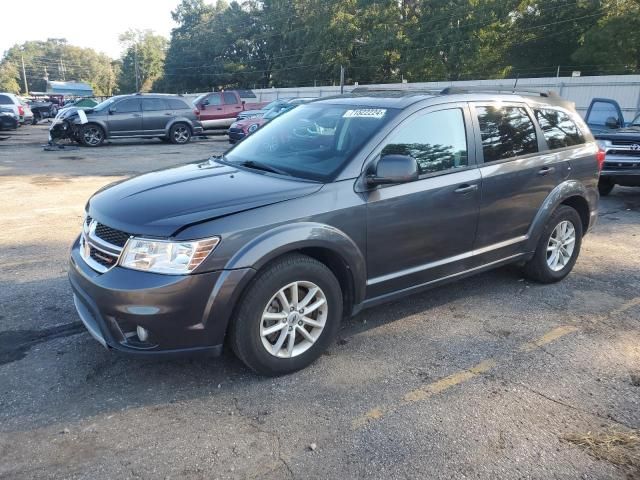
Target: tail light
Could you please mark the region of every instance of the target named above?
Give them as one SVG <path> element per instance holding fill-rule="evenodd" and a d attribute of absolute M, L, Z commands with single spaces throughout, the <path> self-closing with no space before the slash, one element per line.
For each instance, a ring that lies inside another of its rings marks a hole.
<path fill-rule="evenodd" d="M 20 116 L 24 116 L 24 107 L 21 105 L 18 106 L 18 111 Z"/>
<path fill-rule="evenodd" d="M 600 147 L 599 146 L 596 156 L 598 168 L 598 171 L 602 171 L 606 157 L 606 153 L 605 150 Z"/>
<path fill-rule="evenodd" d="M 194 114 L 199 117 L 200 115 L 200 111 L 196 108 L 194 108 L 193 111 Z"/>

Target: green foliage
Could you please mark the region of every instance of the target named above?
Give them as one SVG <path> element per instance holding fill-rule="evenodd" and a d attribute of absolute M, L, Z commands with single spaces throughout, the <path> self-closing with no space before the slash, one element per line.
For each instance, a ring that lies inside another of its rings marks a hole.
<path fill-rule="evenodd" d="M 115 93 L 117 67 L 113 63 L 112 59 L 89 48 L 83 48 L 70 45 L 63 39 L 49 39 L 45 41 L 28 41 L 22 44 L 16 44 L 7 51 L 0 62 L 0 89 L 4 91 L 16 91 L 16 85 L 19 90 L 24 90 L 24 80 L 22 74 L 22 57 L 24 61 L 29 91 L 45 91 L 47 78 L 51 80 L 72 80 L 90 83 L 93 87 L 95 95 L 111 95 Z"/>
<path fill-rule="evenodd" d="M 167 46 L 167 41 L 164 37 L 155 34 L 149 30 L 142 31 L 136 30 L 130 30 L 120 36 L 120 41 L 125 47 L 118 79 L 119 93 L 150 92 L 154 83 L 162 77 Z"/>

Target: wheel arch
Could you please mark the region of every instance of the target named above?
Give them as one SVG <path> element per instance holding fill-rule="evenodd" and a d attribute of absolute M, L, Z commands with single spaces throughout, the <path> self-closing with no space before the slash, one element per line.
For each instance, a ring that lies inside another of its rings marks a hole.
<path fill-rule="evenodd" d="M 172 127 L 178 123 L 184 123 L 189 129 L 191 133 L 192 136 L 194 132 L 194 131 L 192 123 L 190 120 L 184 117 L 175 117 L 177 118 L 173 118 L 166 124 L 165 129 L 165 134 L 168 136 L 170 133 Z"/>
<path fill-rule="evenodd" d="M 591 220 L 591 213 L 592 209 L 588 199 L 590 195 L 585 186 L 581 182 L 574 180 L 568 180 L 555 187 L 546 198 L 536 215 L 528 231 L 527 251 L 533 252 L 546 225 L 553 212 L 561 205 L 566 205 L 575 209 L 581 218 L 584 236 L 589 228 Z"/>
<path fill-rule="evenodd" d="M 291 253 L 300 253 L 316 259 L 327 266 L 334 274 L 341 285 L 345 299 L 345 314 L 349 314 L 353 305 L 360 303 L 364 299 L 366 280 L 366 264 L 363 254 L 353 240 L 344 232 L 334 227 L 312 222 L 304 222 L 280 226 L 255 238 L 236 253 L 227 263 L 224 269 L 251 268 L 258 271 L 274 260 Z"/>

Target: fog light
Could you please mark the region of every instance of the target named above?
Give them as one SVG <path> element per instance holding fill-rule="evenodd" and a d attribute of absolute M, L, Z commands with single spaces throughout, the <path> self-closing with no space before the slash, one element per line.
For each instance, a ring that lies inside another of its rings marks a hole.
<path fill-rule="evenodd" d="M 145 342 L 148 340 L 149 336 L 149 331 L 144 328 L 140 326 L 137 326 L 137 330 L 136 328 L 138 338 L 141 342 Z"/>

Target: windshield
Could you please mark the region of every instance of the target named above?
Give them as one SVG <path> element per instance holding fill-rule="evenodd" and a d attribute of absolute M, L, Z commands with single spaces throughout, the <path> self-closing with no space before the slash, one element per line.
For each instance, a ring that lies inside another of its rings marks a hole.
<path fill-rule="evenodd" d="M 640 115 L 639 115 L 634 118 L 635 119 L 631 122 L 631 126 L 640 126 Z"/>
<path fill-rule="evenodd" d="M 316 103 L 300 106 L 283 115 L 279 115 L 226 154 L 225 161 L 234 164 L 239 164 L 255 162 L 291 175 L 311 180 L 324 182 L 331 181 L 363 144 L 373 136 L 385 124 L 397 114 L 396 110 Z"/>
<path fill-rule="evenodd" d="M 263 118 L 269 120 L 274 118 L 280 115 L 293 108 L 293 106 L 277 106 L 267 111 L 263 116 Z"/>
<path fill-rule="evenodd" d="M 94 107 L 93 108 L 94 111 L 99 111 L 103 110 L 113 104 L 117 98 L 118 97 L 112 97 L 100 103 Z"/>

